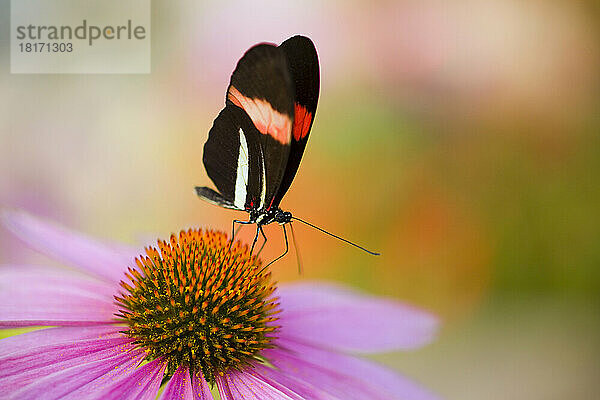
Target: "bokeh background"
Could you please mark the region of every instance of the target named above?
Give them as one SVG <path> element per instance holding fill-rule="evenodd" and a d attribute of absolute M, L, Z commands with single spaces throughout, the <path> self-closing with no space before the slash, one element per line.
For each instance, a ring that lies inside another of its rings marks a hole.
<path fill-rule="evenodd" d="M 444 324 L 436 343 L 416 352 L 385 354 L 376 359 L 417 380 L 449 399 L 598 399 L 600 368 L 600 81 L 599 7 L 596 1 L 477 0 L 340 1 L 152 1 L 152 73 L 147 75 L 12 75 L 9 68 L 9 1 L 1 0 L 0 11 L 0 206 L 27 210 L 96 236 L 140 244 L 193 225 L 230 229 L 231 220 L 245 215 L 212 206 L 195 198 L 193 186 L 210 184 L 202 165 L 202 148 L 213 119 L 223 106 L 226 84 L 238 58 L 253 44 L 263 41 L 278 43 L 297 32 L 311 36 L 319 52 L 322 75 L 321 97 L 306 155 L 282 208 L 383 254 L 374 258 L 299 224 L 295 228 L 305 272 L 299 276 L 294 253 L 272 267 L 279 282 L 303 279 L 329 279 L 344 282 L 367 291 L 408 301 L 439 314 Z M 0 263 L 42 260 L 0 229 Z M 270 240 L 263 257 L 268 260 L 283 252 L 282 231 L 276 225 L 266 230 Z"/>

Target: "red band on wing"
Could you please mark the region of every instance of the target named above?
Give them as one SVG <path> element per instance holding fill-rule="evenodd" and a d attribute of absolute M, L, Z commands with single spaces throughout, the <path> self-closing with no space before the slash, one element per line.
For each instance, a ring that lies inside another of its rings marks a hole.
<path fill-rule="evenodd" d="M 292 129 L 294 140 L 298 141 L 306 137 L 310 129 L 312 118 L 312 113 L 308 112 L 306 108 L 295 102 L 295 112 L 293 130 Z"/>
<path fill-rule="evenodd" d="M 291 121 L 289 117 L 273 109 L 268 101 L 260 99 L 247 97 L 240 93 L 234 86 L 230 86 L 228 93 L 228 99 L 237 106 L 245 110 L 248 115 L 252 120 L 256 128 L 263 134 L 268 134 L 281 143 L 286 144 L 290 143 Z"/>

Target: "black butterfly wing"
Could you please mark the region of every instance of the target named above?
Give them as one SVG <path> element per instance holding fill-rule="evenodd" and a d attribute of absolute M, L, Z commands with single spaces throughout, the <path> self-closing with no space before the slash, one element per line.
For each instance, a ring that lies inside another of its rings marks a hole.
<path fill-rule="evenodd" d="M 290 145 L 290 150 L 285 171 L 278 189 L 273 200 L 273 205 L 278 207 L 281 200 L 289 188 L 296 174 L 307 143 L 309 133 L 312 126 L 318 102 L 320 83 L 320 77 L 318 57 L 314 44 L 309 38 L 302 36 L 294 36 L 283 42 L 279 47 L 285 53 L 295 93 L 294 110 L 294 120 Z"/>
<path fill-rule="evenodd" d="M 243 210 L 247 210 L 251 208 L 259 201 L 263 185 L 264 169 L 259 140 L 261 135 L 256 128 L 248 115 L 240 108 L 233 105 L 227 105 L 219 114 L 215 120 L 209 132 L 209 137 L 204 146 L 203 162 L 208 175 L 217 188 L 218 192 L 206 187 L 197 187 L 196 191 L 199 197 L 209 202 L 228 208 Z"/>
<path fill-rule="evenodd" d="M 287 167 L 294 120 L 294 102 L 295 94 L 286 55 L 280 48 L 270 44 L 260 44 L 250 48 L 239 61 L 232 75 L 226 98 L 226 105 L 243 109 L 252 121 L 258 133 L 257 139 L 260 144 L 260 152 L 259 156 L 262 160 L 264 175 L 261 180 L 265 185 L 257 196 L 259 202 L 254 204 L 255 209 L 266 209 L 270 208 L 279 189 Z"/>
<path fill-rule="evenodd" d="M 232 209 L 236 209 L 240 210 L 240 208 L 236 207 L 234 203 L 230 200 L 225 198 L 218 192 L 208 187 L 201 187 L 197 186 L 195 189 L 198 196 L 199 197 L 208 202 L 222 207 Z"/>

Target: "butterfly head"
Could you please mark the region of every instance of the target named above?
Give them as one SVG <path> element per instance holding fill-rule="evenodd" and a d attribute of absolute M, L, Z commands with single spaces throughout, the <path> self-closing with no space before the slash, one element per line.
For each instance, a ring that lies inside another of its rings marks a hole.
<path fill-rule="evenodd" d="M 282 211 L 281 209 L 277 209 L 274 218 L 274 220 L 280 224 L 283 224 L 291 222 L 292 217 L 292 213 L 288 211 Z"/>

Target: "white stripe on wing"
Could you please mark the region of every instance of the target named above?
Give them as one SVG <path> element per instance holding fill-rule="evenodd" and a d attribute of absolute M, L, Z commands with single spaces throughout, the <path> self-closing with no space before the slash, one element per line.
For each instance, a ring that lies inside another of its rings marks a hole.
<path fill-rule="evenodd" d="M 248 146 L 243 130 L 240 128 L 239 132 L 240 136 L 240 144 L 237 167 L 237 171 L 235 189 L 235 194 L 234 205 L 241 209 L 245 208 L 248 180 L 249 163 Z"/>

